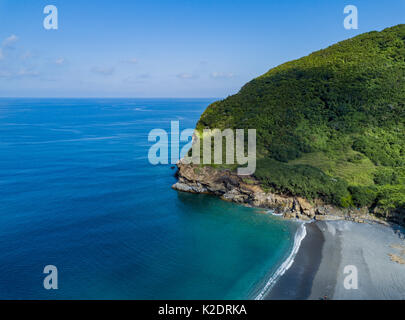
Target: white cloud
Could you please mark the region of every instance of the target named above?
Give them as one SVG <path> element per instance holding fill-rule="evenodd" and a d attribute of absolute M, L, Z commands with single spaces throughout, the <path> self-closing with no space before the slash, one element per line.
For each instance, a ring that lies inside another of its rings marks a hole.
<path fill-rule="evenodd" d="M 115 70 L 113 67 L 92 67 L 91 70 L 91 72 L 102 75 L 107 76 L 109 76 L 113 74 Z"/>
<path fill-rule="evenodd" d="M 0 70 L 0 78 L 8 78 L 12 76 L 12 74 L 10 72 L 6 71 Z"/>
<path fill-rule="evenodd" d="M 0 60 L 3 60 L 4 58 L 4 50 L 5 48 L 9 48 L 11 49 L 14 47 L 12 46 L 18 39 L 18 37 L 14 34 L 12 34 L 12 35 L 5 39 L 2 43 L 0 47 Z"/>
<path fill-rule="evenodd" d="M 10 36 L 3 41 L 1 46 L 0 47 L 0 60 L 4 59 L 4 49 L 7 48 L 13 48 L 12 45 L 14 43 L 19 40 L 17 36 L 13 34 L 13 35 Z"/>
<path fill-rule="evenodd" d="M 60 65 L 64 64 L 66 61 L 64 58 L 59 58 L 55 60 L 55 64 Z"/>
<path fill-rule="evenodd" d="M 125 83 L 145 83 L 145 80 L 149 78 L 150 78 L 150 74 L 146 73 L 141 74 L 136 76 L 131 76 L 126 78 L 122 80 Z"/>
<path fill-rule="evenodd" d="M 40 73 L 31 69 L 21 68 L 19 71 L 15 72 L 16 71 L 0 70 L 0 78 L 14 79 L 30 77 L 37 77 L 41 74 Z"/>
<path fill-rule="evenodd" d="M 125 62 L 129 63 L 134 64 L 138 63 L 138 59 L 134 58 L 132 58 L 125 61 Z"/>
<path fill-rule="evenodd" d="M 3 41 L 3 47 L 9 47 L 13 44 L 18 41 L 19 38 L 15 35 L 13 34 L 7 38 Z"/>
<path fill-rule="evenodd" d="M 194 79 L 199 78 L 197 77 L 199 76 L 188 73 L 181 73 L 177 75 L 178 78 L 183 79 Z"/>
<path fill-rule="evenodd" d="M 218 79 L 227 79 L 235 77 L 235 74 L 227 72 L 213 72 L 210 74 L 211 78 Z"/>
<path fill-rule="evenodd" d="M 16 77 L 35 77 L 39 76 L 39 72 L 23 68 L 19 70 L 20 71 L 16 73 Z"/>

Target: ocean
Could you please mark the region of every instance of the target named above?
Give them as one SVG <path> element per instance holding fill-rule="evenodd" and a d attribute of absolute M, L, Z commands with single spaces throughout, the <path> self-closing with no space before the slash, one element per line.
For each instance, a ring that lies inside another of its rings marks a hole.
<path fill-rule="evenodd" d="M 150 165 L 147 152 L 153 143 L 147 141 L 151 129 L 161 128 L 170 132 L 170 121 L 180 121 L 180 129 L 193 128 L 204 110 L 214 99 L 0 99 L 0 299 L 255 299 L 283 269 L 296 248 L 296 234 L 300 226 L 297 222 L 285 221 L 265 211 L 222 201 L 212 196 L 181 193 L 171 189 L 171 185 L 176 182 L 172 165 Z M 54 265 L 58 271 L 58 290 L 46 290 L 42 284 L 46 276 L 43 272 L 46 265 Z"/>

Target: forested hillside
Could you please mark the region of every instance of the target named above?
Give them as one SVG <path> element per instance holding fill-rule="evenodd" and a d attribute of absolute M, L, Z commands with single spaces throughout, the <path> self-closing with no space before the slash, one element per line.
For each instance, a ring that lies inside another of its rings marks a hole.
<path fill-rule="evenodd" d="M 246 84 L 239 93 L 209 106 L 197 124 L 197 129 L 210 128 L 257 129 L 258 162 L 255 176 L 268 190 L 306 197 L 310 199 L 320 198 L 327 202 L 342 206 L 392 208 L 405 207 L 405 25 L 399 25 L 380 32 L 371 32 L 346 40 L 297 60 L 280 65 Z"/>

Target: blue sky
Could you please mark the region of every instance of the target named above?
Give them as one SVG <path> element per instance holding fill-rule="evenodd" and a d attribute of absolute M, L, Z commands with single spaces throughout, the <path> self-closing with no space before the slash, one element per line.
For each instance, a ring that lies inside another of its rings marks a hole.
<path fill-rule="evenodd" d="M 322 0 L 265 0 L 198 0 L 96 0 L 0 0 L 0 96 L 7 97 L 225 97 L 238 91 L 243 84 L 273 67 L 364 32 L 379 30 L 401 23 L 405 23 L 405 0 L 380 1 L 376 0 Z M 359 30 L 346 30 L 343 26 L 343 8 L 348 4 L 356 5 L 359 12 Z M 58 30 L 46 30 L 43 26 L 43 8 L 50 3 L 58 8 Z"/>

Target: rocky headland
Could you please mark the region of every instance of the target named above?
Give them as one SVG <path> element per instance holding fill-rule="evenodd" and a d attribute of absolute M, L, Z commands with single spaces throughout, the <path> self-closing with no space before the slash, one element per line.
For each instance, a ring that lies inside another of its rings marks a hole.
<path fill-rule="evenodd" d="M 301 197 L 274 193 L 263 189 L 258 181 L 252 176 L 240 176 L 230 170 L 224 169 L 217 169 L 210 166 L 202 166 L 190 164 L 186 164 L 181 161 L 177 164 L 178 168 L 177 174 L 178 182 L 173 185 L 172 188 L 181 192 L 212 194 L 217 196 L 224 200 L 255 207 L 273 210 L 277 214 L 279 214 L 288 219 L 298 219 L 306 221 L 311 220 L 323 221 L 338 220 L 347 220 L 362 223 L 368 221 L 387 225 L 391 222 L 404 225 L 404 213 L 398 210 L 386 211 L 381 211 L 377 208 L 341 208 L 325 203 L 321 200 L 317 199 L 310 201 Z"/>

